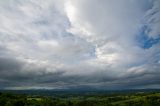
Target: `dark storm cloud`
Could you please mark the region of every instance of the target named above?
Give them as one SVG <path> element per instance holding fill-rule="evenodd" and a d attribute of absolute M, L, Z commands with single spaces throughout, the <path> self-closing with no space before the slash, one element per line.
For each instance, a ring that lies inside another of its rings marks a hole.
<path fill-rule="evenodd" d="M 6 73 L 13 72 L 17 70 L 21 69 L 21 65 L 23 64 L 15 59 L 7 57 L 0 57 L 0 70 L 1 72 L 5 71 Z"/>

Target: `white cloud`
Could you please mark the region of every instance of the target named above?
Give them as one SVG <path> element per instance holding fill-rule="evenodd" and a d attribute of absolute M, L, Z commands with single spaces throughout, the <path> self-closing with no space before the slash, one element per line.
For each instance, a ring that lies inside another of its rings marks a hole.
<path fill-rule="evenodd" d="M 77 35 L 91 43 L 95 46 L 96 46 L 96 50 L 97 58 L 103 61 L 103 60 L 106 61 L 106 64 L 112 64 L 116 66 L 118 64 L 127 65 L 134 64 L 135 61 L 139 62 L 139 60 L 143 59 L 142 55 L 144 55 L 144 51 L 137 47 L 137 45 L 135 41 L 135 38 L 139 30 L 141 25 L 141 21 L 146 12 L 151 6 L 150 1 L 141 1 L 141 4 L 137 1 L 130 1 L 126 0 L 118 1 L 102 1 L 100 2 L 96 0 L 88 1 L 83 0 L 79 1 L 70 0 L 66 5 L 67 13 L 69 18 L 71 22 L 71 27 L 69 31 L 72 33 Z"/>

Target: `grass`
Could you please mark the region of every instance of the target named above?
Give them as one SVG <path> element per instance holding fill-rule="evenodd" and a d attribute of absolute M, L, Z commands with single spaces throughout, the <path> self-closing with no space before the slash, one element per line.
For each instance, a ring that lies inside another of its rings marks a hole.
<path fill-rule="evenodd" d="M 42 98 L 32 97 L 28 97 L 27 99 L 29 102 L 29 100 L 42 101 L 44 99 Z"/>
<path fill-rule="evenodd" d="M 151 94 L 144 96 L 134 96 L 134 98 L 130 98 L 126 100 L 116 101 L 118 102 L 113 102 L 112 105 L 125 104 L 123 103 L 130 102 L 137 102 L 141 100 L 143 101 L 147 98 L 145 97 L 156 97 L 154 96 L 159 97 L 160 97 L 160 93 L 155 93 L 157 94 Z"/>

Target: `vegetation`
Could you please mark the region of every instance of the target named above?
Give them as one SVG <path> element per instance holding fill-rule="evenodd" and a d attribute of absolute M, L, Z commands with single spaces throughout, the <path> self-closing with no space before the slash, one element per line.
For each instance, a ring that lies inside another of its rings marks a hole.
<path fill-rule="evenodd" d="M 152 92 L 146 93 L 142 92 L 128 93 L 114 93 L 110 94 L 100 93 L 90 93 L 82 95 L 83 94 L 63 94 L 54 96 L 36 95 L 18 94 L 9 93 L 3 92 L 4 93 L 0 93 L 0 106 L 160 106 L 160 93 L 158 92 Z"/>

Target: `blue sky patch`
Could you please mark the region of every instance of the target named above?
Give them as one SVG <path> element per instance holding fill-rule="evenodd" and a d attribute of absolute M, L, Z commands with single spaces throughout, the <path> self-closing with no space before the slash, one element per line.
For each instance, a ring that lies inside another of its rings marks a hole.
<path fill-rule="evenodd" d="M 148 49 L 154 45 L 160 43 L 160 36 L 156 38 L 149 37 L 145 32 L 147 29 L 147 27 L 143 27 L 140 32 L 138 36 L 136 38 L 137 41 L 139 46 L 145 49 Z"/>

